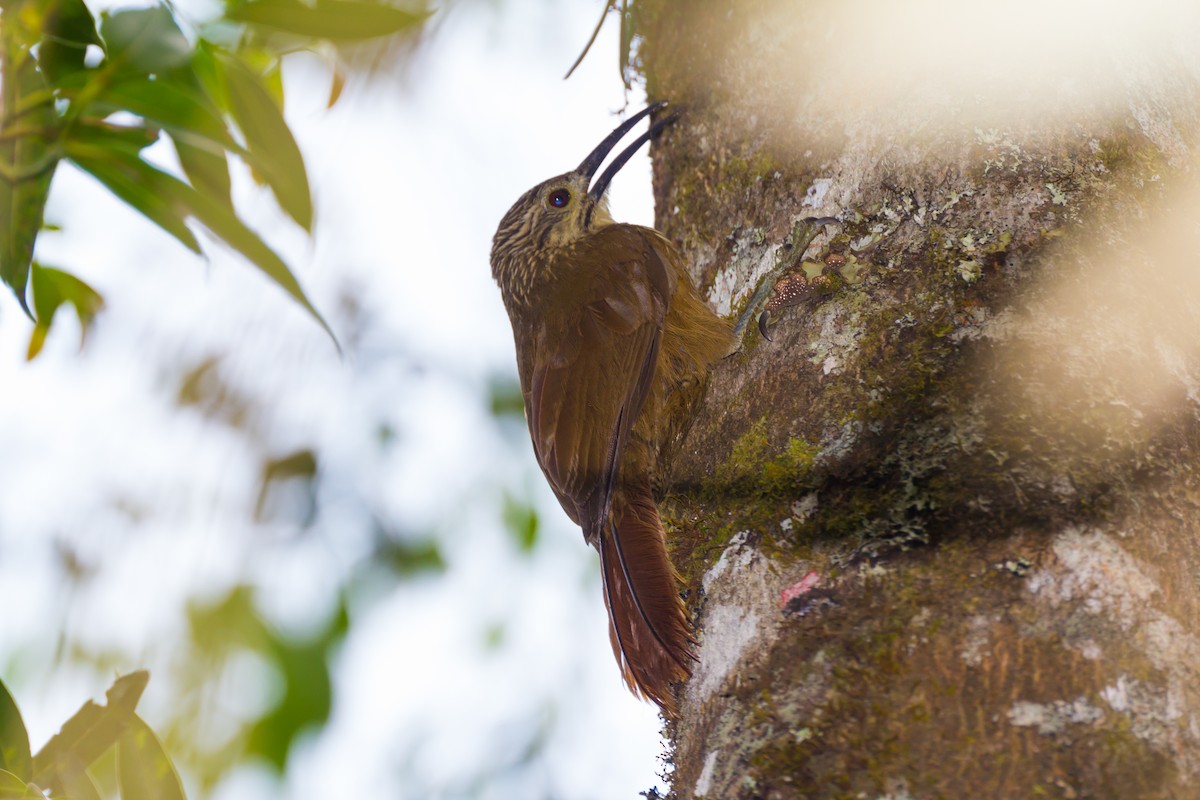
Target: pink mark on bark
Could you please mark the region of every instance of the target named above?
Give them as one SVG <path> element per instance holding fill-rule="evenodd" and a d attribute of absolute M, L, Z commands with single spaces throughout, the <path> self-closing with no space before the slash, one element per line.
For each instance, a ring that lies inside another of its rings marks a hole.
<path fill-rule="evenodd" d="M 821 580 L 820 574 L 814 571 L 807 574 L 799 581 L 787 587 L 781 591 L 781 597 L 780 604 L 781 608 L 786 608 L 791 601 L 807 593 L 820 584 Z"/>

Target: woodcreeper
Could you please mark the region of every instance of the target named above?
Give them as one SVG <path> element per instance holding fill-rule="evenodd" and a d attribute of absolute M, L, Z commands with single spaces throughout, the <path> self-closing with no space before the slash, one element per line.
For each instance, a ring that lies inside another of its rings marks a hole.
<path fill-rule="evenodd" d="M 617 156 L 593 184 L 591 180 L 608 154 L 639 120 L 666 105 L 659 102 L 632 116 L 599 144 L 576 169 L 538 184 L 521 196 L 503 218 L 494 237 L 490 262 L 512 324 L 525 411 L 537 461 L 567 515 L 582 528 L 585 540 L 599 551 L 612 646 L 628 687 L 672 715 L 676 712 L 671 685 L 690 676 L 694 641 L 653 495 L 659 452 L 692 388 L 702 382 L 710 365 L 731 351 L 730 328 L 700 299 L 677 248 L 655 229 L 612 221 L 604 195 L 610 181 L 632 155 L 673 119 L 661 119 Z"/>

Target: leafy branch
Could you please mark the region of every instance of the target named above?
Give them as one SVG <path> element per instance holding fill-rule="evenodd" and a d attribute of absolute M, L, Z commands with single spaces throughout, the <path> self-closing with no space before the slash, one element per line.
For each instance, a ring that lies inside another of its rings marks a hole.
<path fill-rule="evenodd" d="M 59 162 L 70 161 L 194 253 L 203 253 L 193 229 L 198 225 L 240 253 L 330 331 L 287 264 L 241 219 L 230 197 L 229 157 L 235 157 L 248 165 L 255 180 L 271 190 L 283 211 L 306 232 L 313 229 L 313 202 L 302 154 L 283 117 L 279 66 L 284 54 L 299 49 L 327 49 L 351 42 L 415 33 L 430 13 L 423 8 L 405 9 L 367 0 L 230 0 L 221 19 L 189 26 L 165 0 L 158 5 L 103 12 L 98 20 L 81 0 L 0 0 L 0 277 L 35 324 L 28 357 L 37 355 L 57 309 L 65 302 L 74 305 L 85 327 L 102 303 L 93 289 L 65 271 L 42 268 L 33 261 L 49 189 Z M 166 137 L 180 160 L 181 174 L 174 174 L 144 159 L 144 149 Z M 228 43 L 230 27 L 239 32 L 234 45 Z"/>

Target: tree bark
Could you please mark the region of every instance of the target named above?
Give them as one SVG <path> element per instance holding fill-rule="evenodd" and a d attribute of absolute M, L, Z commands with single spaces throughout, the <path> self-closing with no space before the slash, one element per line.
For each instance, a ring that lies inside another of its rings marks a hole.
<path fill-rule="evenodd" d="M 1165 44 L 1152 64 L 1122 58 L 1113 67 L 1115 94 L 1092 93 L 1087 72 L 1055 84 L 1023 106 L 1027 86 L 993 63 L 958 85 L 952 70 L 889 74 L 924 46 L 863 23 L 884 5 L 641 0 L 635 7 L 640 63 L 651 99 L 668 98 L 682 114 L 654 149 L 658 227 L 683 247 L 702 291 L 723 314 L 738 311 L 768 268 L 792 264 L 798 303 L 781 311 L 770 342 L 751 332 L 742 351 L 717 367 L 688 434 L 676 445 L 661 505 L 702 643 L 694 676 L 682 690 L 682 717 L 669 728 L 679 798 L 1197 798 L 1200 775 L 1200 277 L 1192 160 L 1200 124 L 1200 73 L 1193 58 Z M 801 254 L 799 220 L 828 214 L 839 218 Z"/>

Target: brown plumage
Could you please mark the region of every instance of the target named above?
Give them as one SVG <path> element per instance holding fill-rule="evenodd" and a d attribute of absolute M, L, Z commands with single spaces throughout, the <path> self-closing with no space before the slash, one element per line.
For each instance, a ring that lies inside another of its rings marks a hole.
<path fill-rule="evenodd" d="M 698 297 L 676 248 L 653 228 L 613 223 L 602 197 L 609 181 L 631 155 L 666 123 L 661 121 L 619 155 L 589 190 L 588 184 L 605 156 L 634 124 L 658 105 L 640 112 L 614 131 L 577 169 L 536 186 L 520 198 L 502 220 L 494 240 L 491 263 L 512 323 L 527 419 L 537 460 L 566 513 L 583 529 L 585 540 L 599 550 L 613 648 L 628 687 L 673 715 L 675 708 L 670 685 L 689 677 L 693 641 L 651 490 L 661 445 L 681 411 L 682 398 L 731 347 L 731 331 Z"/>

